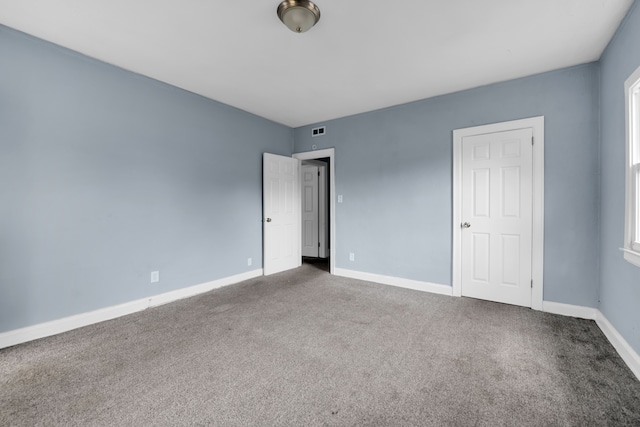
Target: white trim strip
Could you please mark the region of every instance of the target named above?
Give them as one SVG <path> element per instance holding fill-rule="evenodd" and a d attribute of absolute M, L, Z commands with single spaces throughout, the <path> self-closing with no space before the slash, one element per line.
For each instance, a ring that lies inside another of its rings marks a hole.
<path fill-rule="evenodd" d="M 638 379 L 640 380 L 640 357 L 624 338 L 598 309 L 594 308 L 544 301 L 543 304 L 543 311 L 555 314 L 592 320 L 595 320 L 598 326 L 623 360 Z"/>
<path fill-rule="evenodd" d="M 591 320 L 595 320 L 598 326 L 633 373 L 640 381 L 640 357 L 622 336 L 598 309 L 594 308 L 547 301 L 543 301 L 541 305 L 542 311 L 555 314 Z M 453 296 L 452 287 L 443 285 L 400 278 L 356 271 L 340 268 L 336 268 L 334 275 L 367 281 L 444 295 Z"/>
<path fill-rule="evenodd" d="M 234 284 L 257 277 L 263 276 L 263 269 L 257 269 L 251 271 L 219 279 L 209 282 L 165 293 L 153 296 L 149 298 L 149 307 L 155 307 L 189 297 L 208 292 L 212 290 Z"/>
<path fill-rule="evenodd" d="M 554 314 L 591 320 L 595 320 L 597 317 L 598 310 L 595 308 L 566 304 L 554 302 L 547 301 L 543 301 L 542 307 L 542 311 Z"/>
<path fill-rule="evenodd" d="M 602 313 L 599 310 L 597 314 L 596 322 L 604 334 L 630 369 L 640 381 L 640 357 L 629 344 Z"/>
<path fill-rule="evenodd" d="M 224 278 L 198 285 L 118 305 L 6 332 L 0 334 L 0 348 L 3 348 L 42 338 L 141 311 L 146 309 L 182 299 L 263 275 L 262 268 L 252 271 Z M 594 320 L 601 330 L 636 377 L 640 380 L 640 357 L 624 338 L 598 309 L 554 302 L 543 301 L 543 311 L 555 314 Z M 453 289 L 449 286 L 414 280 L 361 272 L 336 267 L 335 275 L 410 289 L 451 296 Z"/>
<path fill-rule="evenodd" d="M 93 324 L 123 316 L 144 310 L 148 307 L 148 299 L 137 300 L 89 312 L 79 314 L 22 328 L 6 332 L 0 333 L 0 348 L 3 348 L 50 336 L 69 331 L 81 327 Z"/>
<path fill-rule="evenodd" d="M 624 259 L 629 262 L 635 265 L 640 267 L 640 252 L 635 251 L 630 249 L 622 248 L 619 249 L 624 253 Z"/>
<path fill-rule="evenodd" d="M 65 332 L 82 327 L 123 316 L 147 309 L 207 292 L 214 289 L 226 286 L 263 275 L 262 269 L 257 269 L 252 271 L 169 292 L 121 304 L 71 316 L 6 332 L 0 333 L 0 349 Z"/>
<path fill-rule="evenodd" d="M 625 92 L 625 154 L 626 158 L 625 165 L 625 212 L 624 235 L 624 259 L 629 262 L 640 267 L 640 254 L 634 250 L 633 243 L 638 235 L 637 224 L 638 217 L 640 213 L 636 211 L 637 201 L 636 175 L 637 170 L 635 165 L 638 159 L 638 150 L 640 150 L 640 137 L 638 128 L 640 124 L 637 119 L 637 111 L 640 107 L 640 101 L 637 90 L 640 90 L 640 66 L 625 80 L 624 88 Z"/>
<path fill-rule="evenodd" d="M 452 296 L 452 287 L 450 286 L 395 277 L 362 272 L 340 268 L 336 268 L 334 274 L 338 276 L 356 279 L 366 281 L 399 287 L 438 294 Z"/>

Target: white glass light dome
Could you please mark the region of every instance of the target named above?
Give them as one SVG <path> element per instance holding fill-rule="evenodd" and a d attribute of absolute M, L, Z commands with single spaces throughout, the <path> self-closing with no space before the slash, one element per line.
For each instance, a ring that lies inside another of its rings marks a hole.
<path fill-rule="evenodd" d="M 310 1 L 306 0 L 285 0 L 278 6 L 277 13 L 282 22 L 291 30 L 298 33 L 306 32 L 318 22 L 320 18 L 320 11 L 316 5 Z"/>

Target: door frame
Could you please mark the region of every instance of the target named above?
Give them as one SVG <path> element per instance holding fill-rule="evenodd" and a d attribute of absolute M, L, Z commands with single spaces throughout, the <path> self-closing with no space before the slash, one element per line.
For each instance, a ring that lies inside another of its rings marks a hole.
<path fill-rule="evenodd" d="M 336 193 L 335 188 L 335 148 L 328 148 L 319 150 L 295 153 L 291 156 L 300 160 L 313 160 L 325 158 L 329 158 L 329 191 L 330 195 L 329 200 L 329 216 L 330 238 L 330 274 L 334 274 L 335 268 L 335 248 L 337 247 L 336 240 L 335 206 Z"/>
<path fill-rule="evenodd" d="M 544 227 L 544 116 L 529 118 L 453 130 L 453 217 L 452 290 L 453 296 L 461 297 L 462 291 L 462 235 L 461 231 L 462 215 L 462 141 L 464 137 L 492 133 L 528 128 L 532 128 L 534 141 L 533 148 L 533 174 L 532 261 L 532 289 L 531 308 L 535 310 L 542 310 L 543 302 L 543 287 Z"/>
<path fill-rule="evenodd" d="M 322 176 L 324 177 L 323 181 L 319 180 L 318 187 L 318 212 L 319 210 L 318 221 L 319 225 L 323 223 L 322 232 L 321 234 L 319 226 L 318 240 L 320 244 L 319 249 L 319 257 L 324 259 L 329 258 L 327 248 L 329 240 L 329 236 L 327 232 L 327 228 L 329 224 L 329 205 L 330 205 L 328 197 L 329 189 L 327 185 L 329 180 L 329 172 L 328 165 L 326 162 L 319 160 L 305 160 L 301 162 L 301 170 L 306 165 L 316 166 L 318 168 L 318 172 L 322 171 L 318 177 Z M 302 185 L 303 175 L 301 175 L 301 203 L 302 201 Z"/>

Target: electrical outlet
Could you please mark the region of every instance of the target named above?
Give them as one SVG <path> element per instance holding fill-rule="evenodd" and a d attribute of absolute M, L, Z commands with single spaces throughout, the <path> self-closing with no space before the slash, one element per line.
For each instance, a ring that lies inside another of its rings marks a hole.
<path fill-rule="evenodd" d="M 150 275 L 150 281 L 151 283 L 155 283 L 159 282 L 159 271 L 152 271 Z"/>
<path fill-rule="evenodd" d="M 252 265 L 252 258 L 248 258 L 247 261 L 247 265 L 250 266 Z"/>
<path fill-rule="evenodd" d="M 355 261 L 355 255 L 352 251 L 350 254 L 349 252 L 349 260 L 351 261 Z"/>

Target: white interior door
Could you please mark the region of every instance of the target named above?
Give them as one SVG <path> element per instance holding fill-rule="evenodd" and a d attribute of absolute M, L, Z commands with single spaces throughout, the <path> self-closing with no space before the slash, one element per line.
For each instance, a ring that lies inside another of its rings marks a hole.
<path fill-rule="evenodd" d="M 319 187 L 319 173 L 318 166 L 310 165 L 302 165 L 301 169 L 302 181 L 302 256 L 315 257 L 319 257 L 319 199 L 318 195 Z"/>
<path fill-rule="evenodd" d="M 531 307 L 532 257 L 533 179 L 532 128 L 469 136 L 462 138 L 462 194 L 461 255 L 462 269 L 461 276 L 462 295 L 477 298 L 524 306 Z"/>
<path fill-rule="evenodd" d="M 318 167 L 318 175 L 319 179 L 318 190 L 318 204 L 319 216 L 318 214 L 319 254 L 319 258 L 326 258 L 330 256 L 329 251 L 329 198 L 328 194 L 329 188 L 328 181 L 327 164 L 321 161 Z"/>
<path fill-rule="evenodd" d="M 263 210 L 264 214 L 263 223 L 263 250 L 264 254 L 263 265 L 264 274 L 267 275 L 301 266 L 300 243 L 300 214 L 301 210 L 300 201 L 299 176 L 300 164 L 299 159 L 264 153 L 263 160 Z"/>

